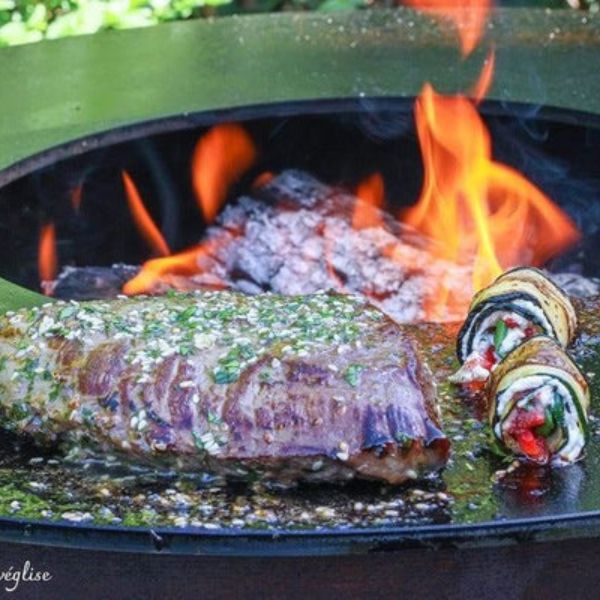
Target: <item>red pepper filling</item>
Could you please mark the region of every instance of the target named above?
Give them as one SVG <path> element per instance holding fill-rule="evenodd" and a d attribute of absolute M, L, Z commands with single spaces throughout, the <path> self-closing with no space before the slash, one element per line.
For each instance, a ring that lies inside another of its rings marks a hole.
<path fill-rule="evenodd" d="M 497 358 L 495 352 L 495 347 L 491 344 L 486 350 L 483 357 L 483 361 L 482 366 L 490 372 L 497 361 Z"/>
<path fill-rule="evenodd" d="M 515 413 L 511 418 L 507 428 L 505 432 L 514 439 L 525 456 L 543 464 L 549 461 L 549 452 L 546 439 L 542 436 L 534 434 L 534 430 L 545 424 L 545 417 L 543 409 L 526 410 L 523 408 L 516 408 Z"/>

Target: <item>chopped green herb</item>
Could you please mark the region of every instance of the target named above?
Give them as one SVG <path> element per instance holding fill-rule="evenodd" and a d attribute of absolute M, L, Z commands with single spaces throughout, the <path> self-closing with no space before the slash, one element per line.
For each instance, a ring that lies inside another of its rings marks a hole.
<path fill-rule="evenodd" d="M 62 320 L 72 316 L 76 313 L 77 309 L 74 306 L 70 305 L 64 308 L 59 312 L 58 317 Z"/>
<path fill-rule="evenodd" d="M 56 380 L 54 380 L 51 386 L 49 394 L 49 400 L 51 401 L 55 401 L 60 397 L 60 393 L 62 388 L 61 383 Z"/>
<path fill-rule="evenodd" d="M 271 370 L 267 369 L 264 369 L 260 371 L 258 376 L 260 381 L 262 382 L 266 382 L 271 380 L 272 374 Z"/>
<path fill-rule="evenodd" d="M 180 312 L 176 317 L 176 321 L 181 322 L 187 321 L 193 316 L 196 314 L 197 307 L 193 305 Z"/>
<path fill-rule="evenodd" d="M 232 370 L 218 370 L 213 374 L 213 378 L 216 384 L 225 384 L 235 382 L 239 377 L 239 372 Z"/>
<path fill-rule="evenodd" d="M 204 442 L 203 442 L 200 434 L 198 434 L 194 431 L 192 431 L 192 433 L 194 440 L 195 447 L 200 451 L 202 452 L 205 450 L 205 446 Z"/>
<path fill-rule="evenodd" d="M 222 423 L 222 420 L 215 414 L 208 410 L 207 419 L 210 424 L 214 424 L 218 425 Z"/>
<path fill-rule="evenodd" d="M 365 368 L 364 365 L 354 363 L 349 365 L 344 374 L 345 379 L 352 387 L 356 387 L 358 385 L 361 371 Z"/>

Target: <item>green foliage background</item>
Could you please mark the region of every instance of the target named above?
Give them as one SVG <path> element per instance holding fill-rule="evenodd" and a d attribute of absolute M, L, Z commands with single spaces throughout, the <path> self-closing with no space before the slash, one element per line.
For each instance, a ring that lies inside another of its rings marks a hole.
<path fill-rule="evenodd" d="M 87 34 L 107 29 L 121 29 L 149 26 L 168 21 L 241 13 L 314 10 L 321 11 L 350 10 L 396 6 L 395 0 L 0 0 L 0 46 L 14 45 L 81 34 Z M 500 4 L 515 6 L 539 6 L 555 8 L 575 8 L 594 11 L 600 10 L 600 0 L 503 0 Z"/>

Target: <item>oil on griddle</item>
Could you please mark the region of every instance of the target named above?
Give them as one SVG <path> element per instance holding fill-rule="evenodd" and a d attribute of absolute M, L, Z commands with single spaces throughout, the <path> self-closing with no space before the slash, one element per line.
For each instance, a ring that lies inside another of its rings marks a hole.
<path fill-rule="evenodd" d="M 600 463 L 600 422 L 591 417 L 592 438 L 584 461 L 558 470 L 503 461 L 488 450 L 482 405 L 470 398 L 461 398 L 445 379 L 455 369 L 454 344 L 458 325 L 422 323 L 414 325 L 416 336 L 423 339 L 438 386 L 444 430 L 453 442 L 453 456 L 442 474 L 409 486 L 395 487 L 357 481 L 345 487 L 305 485 L 290 489 L 269 488 L 259 483 L 227 485 L 203 475 L 156 471 L 119 463 L 114 456 L 102 461 L 79 462 L 73 458 L 39 454 L 40 450 L 19 440 L 4 437 L 0 454 L 0 513 L 22 518 L 60 520 L 106 524 L 165 526 L 217 529 L 222 527 L 271 529 L 354 528 L 476 522 L 514 517 L 562 513 L 597 508 Z M 357 235 L 344 226 L 343 209 L 329 215 L 327 202 L 354 204 L 356 199 L 337 194 L 307 176 L 292 171 L 280 177 L 266 192 L 261 192 L 262 206 L 249 196 L 225 211 L 211 231 L 217 237 L 220 228 L 231 232 L 234 219 L 255 217 L 256 224 L 272 224 L 271 230 L 285 236 L 286 219 L 268 220 L 269 190 L 286 191 L 287 202 L 294 202 L 293 188 L 302 190 L 302 202 L 286 214 L 296 231 L 299 219 L 311 218 L 301 242 L 325 243 L 323 233 L 334 219 L 335 232 L 344 231 L 346 236 Z M 410 281 L 418 281 L 423 272 L 417 268 L 399 274 L 395 265 L 373 265 L 372 239 L 362 238 L 365 250 L 354 254 L 351 263 L 337 265 L 336 272 L 345 285 L 361 288 L 361 273 L 378 268 L 392 275 L 382 281 L 377 304 L 403 321 L 414 319 L 420 305 Z M 274 265 L 271 274 L 260 270 L 264 257 L 252 255 L 262 247 L 232 236 L 226 256 L 222 246 L 208 260 L 214 263 L 209 272 L 215 273 L 231 287 L 254 293 L 298 282 L 296 277 L 273 279 L 282 273 L 281 265 Z M 574 349 L 576 358 L 591 380 L 594 399 L 599 397 L 595 379 L 600 341 L 600 303 L 595 282 L 571 275 L 557 278 L 574 294 L 589 296 L 577 301 L 581 330 Z M 138 271 L 138 267 L 116 266 L 112 268 L 85 267 L 65 270 L 54 286 L 56 296 L 75 298 L 115 296 Z M 401 229 L 392 229 L 398 240 L 411 244 L 411 252 L 419 253 L 418 241 Z M 177 279 L 188 287 L 204 287 L 212 280 L 203 277 Z M 310 271 L 318 280 L 306 279 L 307 293 L 322 285 L 323 272 Z M 306 180 L 314 193 L 306 194 Z M 264 229 L 254 234 L 264 239 Z"/>
<path fill-rule="evenodd" d="M 104 461 L 79 462 L 54 455 L 41 455 L 39 449 L 17 440 L 4 437 L 0 455 L 0 512 L 20 518 L 62 520 L 100 524 L 164 527 L 291 529 L 388 527 L 446 523 L 470 523 L 515 517 L 566 513 L 596 508 L 600 470 L 600 421 L 591 417 L 591 437 L 585 461 L 559 469 L 521 465 L 504 461 L 489 452 L 480 407 L 457 396 L 444 379 L 456 366 L 452 341 L 456 326 L 423 324 L 416 327 L 418 336 L 426 338 L 431 349 L 431 363 L 438 381 L 444 426 L 453 443 L 453 455 L 442 475 L 407 486 L 393 487 L 375 483 L 355 482 L 345 487 L 306 485 L 288 489 L 268 488 L 258 483 L 226 485 L 202 475 L 162 472 L 121 464 L 113 456 Z M 594 399 L 600 392 L 594 378 L 599 358 L 595 348 L 600 348 L 599 301 L 594 299 L 577 302 L 582 326 L 575 348 L 575 355 L 590 377 Z"/>

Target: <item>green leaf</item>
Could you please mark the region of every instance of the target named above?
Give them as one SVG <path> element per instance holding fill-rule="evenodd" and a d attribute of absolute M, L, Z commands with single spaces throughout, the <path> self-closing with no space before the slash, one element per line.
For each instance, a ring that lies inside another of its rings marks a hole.
<path fill-rule="evenodd" d="M 45 303 L 52 301 L 52 299 L 0 278 L 0 315 L 10 310 L 17 310 L 21 308 L 28 308 L 36 306 L 40 306 Z"/>
<path fill-rule="evenodd" d="M 555 399 L 551 409 L 551 413 L 554 419 L 559 426 L 564 426 L 564 416 L 565 408 L 561 398 L 557 395 Z"/>
<path fill-rule="evenodd" d="M 40 41 L 43 37 L 42 33 L 38 31 L 32 31 L 27 28 L 26 24 L 19 20 L 15 20 L 5 24 L 0 29 L 0 45 L 16 45 L 38 41 Z"/>
<path fill-rule="evenodd" d="M 535 433 L 543 437 L 548 437 L 554 430 L 556 425 L 555 421 L 553 417 L 553 412 L 549 409 L 545 409 L 545 420 L 543 424 L 535 428 Z"/>
<path fill-rule="evenodd" d="M 326 0 L 316 9 L 321 12 L 335 12 L 347 10 L 353 10 L 363 8 L 366 6 L 365 0 Z"/>
<path fill-rule="evenodd" d="M 501 346 L 507 335 L 508 331 L 508 327 L 504 321 L 502 320 L 497 322 L 496 327 L 494 334 L 494 346 L 497 354 L 500 355 L 500 351 Z"/>
<path fill-rule="evenodd" d="M 34 8 L 26 22 L 27 28 L 31 30 L 45 31 L 47 27 L 48 23 L 48 12 L 44 4 L 37 3 Z"/>

